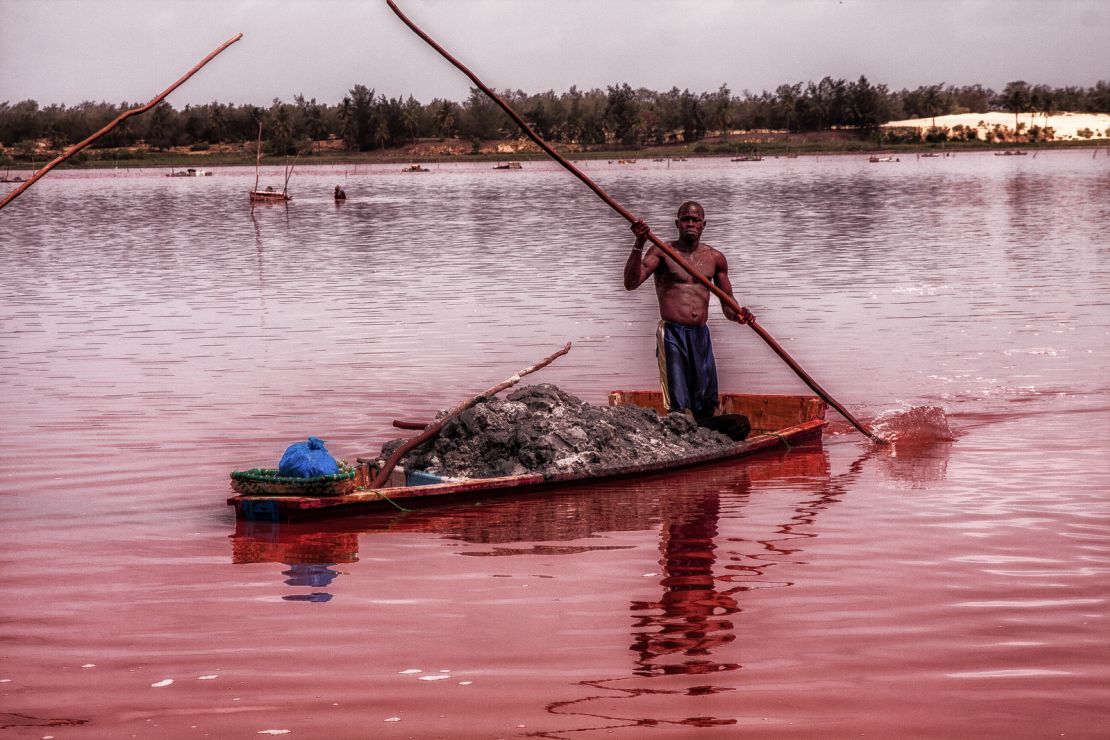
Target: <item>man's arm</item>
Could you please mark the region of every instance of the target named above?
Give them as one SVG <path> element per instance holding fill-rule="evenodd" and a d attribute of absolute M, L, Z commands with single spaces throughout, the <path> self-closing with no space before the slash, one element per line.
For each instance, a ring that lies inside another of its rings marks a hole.
<path fill-rule="evenodd" d="M 722 253 L 716 252 L 716 269 L 714 274 L 713 281 L 720 289 L 735 300 L 731 283 L 728 273 L 727 259 Z M 723 314 L 729 320 L 744 324 L 755 319 L 754 315 L 745 307 L 741 307 L 739 314 L 730 308 L 722 298 L 721 305 Z"/>
<path fill-rule="evenodd" d="M 636 240 L 629 255 L 624 268 L 624 287 L 630 291 L 636 289 L 656 270 L 660 263 L 657 251 L 653 246 L 648 248 L 646 254 L 644 249 L 647 239 L 649 228 L 646 223 L 638 219 L 631 227 L 633 232 L 636 236 Z"/>

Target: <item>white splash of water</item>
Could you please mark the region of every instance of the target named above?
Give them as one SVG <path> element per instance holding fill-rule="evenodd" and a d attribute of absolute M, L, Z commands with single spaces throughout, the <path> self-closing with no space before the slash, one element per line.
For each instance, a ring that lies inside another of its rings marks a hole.
<path fill-rule="evenodd" d="M 956 441 L 957 436 L 950 427 L 947 413 L 943 408 L 935 406 L 909 406 L 904 408 L 885 411 L 874 420 L 873 429 L 879 435 L 897 444 L 910 445 L 923 445 Z"/>

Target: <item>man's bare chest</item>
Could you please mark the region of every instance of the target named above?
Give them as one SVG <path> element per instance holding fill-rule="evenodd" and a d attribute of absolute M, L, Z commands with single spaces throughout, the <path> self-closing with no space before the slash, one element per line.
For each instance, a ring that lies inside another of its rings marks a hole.
<path fill-rule="evenodd" d="M 680 256 L 702 276 L 711 279 L 715 272 L 715 261 L 711 249 L 700 247 L 692 253 L 677 252 Z M 659 276 L 671 284 L 698 283 L 698 281 L 673 259 L 663 255 L 663 274 Z"/>

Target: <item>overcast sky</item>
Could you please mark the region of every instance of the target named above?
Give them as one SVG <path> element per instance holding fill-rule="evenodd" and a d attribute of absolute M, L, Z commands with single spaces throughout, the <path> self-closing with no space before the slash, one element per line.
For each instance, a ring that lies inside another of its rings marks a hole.
<path fill-rule="evenodd" d="M 979 84 L 999 90 L 1010 80 L 1088 87 L 1110 76 L 1110 3 L 1105 0 L 397 0 L 410 17 L 496 90 L 519 89 L 529 93 L 599 88 L 622 83 L 657 90 L 715 91 L 724 83 L 734 92 L 771 90 L 783 83 L 816 81 L 825 76 L 853 80 L 863 75 L 894 90 L 932 84 Z M 267 105 L 276 97 L 290 103 L 297 93 L 326 104 L 337 104 L 355 83 L 391 97 L 413 95 L 424 104 L 436 97 L 462 101 L 471 82 L 432 51 L 391 13 L 384 0 L 0 0 L 0 102 L 25 100 L 72 105 L 82 101 L 147 102 L 225 40 L 242 31 L 244 37 L 168 98 L 176 108 L 210 102 Z"/>

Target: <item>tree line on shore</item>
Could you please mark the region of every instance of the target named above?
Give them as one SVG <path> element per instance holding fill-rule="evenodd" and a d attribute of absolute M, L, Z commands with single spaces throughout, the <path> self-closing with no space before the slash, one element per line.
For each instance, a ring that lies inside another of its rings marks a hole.
<path fill-rule="evenodd" d="M 1056 112 L 1110 113 L 1110 83 L 1101 80 L 1091 87 L 1055 87 L 1012 81 L 1000 92 L 978 85 L 956 87 L 942 83 L 894 92 L 861 76 L 856 82 L 826 77 L 818 82 L 783 84 L 771 92 L 733 94 L 726 84 L 713 92 L 633 90 L 627 83 L 583 92 L 574 87 L 561 95 L 551 91 L 535 94 L 507 90 L 499 94 L 544 138 L 554 143 L 625 148 L 696 142 L 713 132 L 752 130 L 818 131 L 836 128 L 856 130 L 866 138 L 886 122 L 914 118 L 932 118 L 953 113 L 999 111 L 1043 114 L 1047 119 Z M 258 138 L 260 124 L 266 151 L 271 154 L 312 154 L 315 141 L 338 140 L 349 152 L 383 149 L 429 138 L 462 138 L 474 142 L 518 136 L 516 125 L 476 87 L 462 103 L 440 98 L 424 105 L 412 96 L 391 98 L 357 83 L 339 103 L 330 106 L 297 94 L 291 104 L 275 98 L 268 108 L 214 102 L 178 110 L 164 101 L 146 115 L 133 117 L 94 144 L 98 148 L 126 149 L 144 144 L 157 151 L 179 146 L 202 152 L 220 144 L 250 144 Z M 57 151 L 82 140 L 134 105 L 86 102 L 72 106 L 54 104 L 43 107 L 33 100 L 0 103 L 0 157 L 26 159 L 42 153 L 42 145 Z"/>

